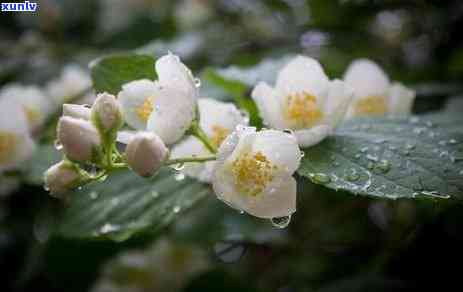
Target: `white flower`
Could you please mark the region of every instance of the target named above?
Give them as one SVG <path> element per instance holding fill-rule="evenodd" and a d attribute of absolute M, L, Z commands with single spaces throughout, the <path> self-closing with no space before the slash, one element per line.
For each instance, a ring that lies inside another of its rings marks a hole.
<path fill-rule="evenodd" d="M 90 88 L 91 84 L 91 80 L 89 74 L 77 65 L 71 64 L 64 67 L 59 78 L 50 81 L 46 86 L 46 90 L 48 94 L 53 100 L 56 105 L 60 105 L 66 102 L 69 102 L 72 98 Z"/>
<path fill-rule="evenodd" d="M 344 78 L 345 83 L 354 88 L 354 98 L 347 112 L 346 118 L 362 116 L 371 116 L 398 115 L 405 115 L 410 114 L 415 96 L 415 92 L 398 83 L 391 84 L 387 75 L 377 64 L 367 59 L 360 59 L 352 62 L 346 71 Z"/>
<path fill-rule="evenodd" d="M 148 177 L 154 175 L 163 164 L 167 157 L 169 152 L 162 140 L 158 136 L 151 132 L 139 132 L 133 136 L 128 143 L 125 151 L 127 162 L 130 168 L 135 172 L 141 176 Z"/>
<path fill-rule="evenodd" d="M 213 188 L 218 197 L 232 207 L 260 218 L 271 218 L 288 216 L 296 211 L 296 181 L 292 176 L 299 166 L 301 154 L 295 137 L 282 131 L 272 130 L 255 131 L 255 128 L 239 126 L 222 144 L 218 151 L 213 180 Z"/>
<path fill-rule="evenodd" d="M 264 82 L 259 82 L 252 92 L 252 96 L 266 125 L 280 130 L 287 129 L 293 130 L 300 146 L 307 147 L 316 144 L 328 136 L 343 118 L 352 96 L 352 90 L 341 81 L 337 80 L 330 81 L 317 61 L 308 57 L 298 56 L 293 59 L 279 72 L 274 89 Z"/>
<path fill-rule="evenodd" d="M 247 125 L 248 119 L 238 110 L 234 104 L 221 102 L 213 99 L 202 98 L 198 100 L 198 106 L 200 118 L 199 124 L 201 128 L 206 134 L 214 145 L 218 148 L 228 135 L 235 129 L 237 125 Z M 196 137 L 190 136 L 176 145 L 173 149 L 171 154 L 171 158 L 176 158 L 185 157 L 210 155 L 209 150 Z M 210 182 L 212 178 L 212 173 L 215 163 L 213 160 L 205 163 L 186 163 L 181 171 L 188 176 L 196 178 L 201 181 L 206 182 Z"/>
<path fill-rule="evenodd" d="M 60 161 L 49 168 L 44 174 L 45 188 L 49 190 L 51 195 L 58 198 L 64 193 L 78 186 L 81 181 L 81 177 L 76 167 L 71 162 L 67 161 Z"/>
<path fill-rule="evenodd" d="M 169 54 L 156 61 L 156 69 L 159 79 L 158 81 L 142 80 L 133 81 L 126 84 L 122 87 L 122 91 L 118 95 L 118 99 L 121 104 L 125 120 L 128 125 L 138 130 L 146 130 L 151 131 L 159 135 L 166 144 L 171 144 L 179 140 L 190 126 L 195 116 L 195 109 L 198 92 L 194 79 L 189 69 L 181 62 L 177 56 Z"/>
<path fill-rule="evenodd" d="M 25 86 L 17 84 L 12 84 L 4 87 L 0 93 L 0 99 L 11 99 L 15 102 L 20 104 L 26 115 L 30 130 L 31 129 L 37 129 L 43 123 L 47 116 L 51 113 L 52 109 L 52 103 L 37 86 Z"/>
<path fill-rule="evenodd" d="M 94 126 L 88 121 L 82 119 L 64 116 L 59 119 L 57 130 L 57 136 L 63 148 L 63 151 L 69 160 L 84 162 L 96 161 L 99 157 L 100 153 L 101 141 L 99 134 L 95 126 Z"/>
<path fill-rule="evenodd" d="M 29 132 L 27 118 L 21 105 L 12 99 L 0 98 L 0 172 L 13 168 L 19 163 L 29 158 L 35 149 L 35 144 L 31 137 Z"/>

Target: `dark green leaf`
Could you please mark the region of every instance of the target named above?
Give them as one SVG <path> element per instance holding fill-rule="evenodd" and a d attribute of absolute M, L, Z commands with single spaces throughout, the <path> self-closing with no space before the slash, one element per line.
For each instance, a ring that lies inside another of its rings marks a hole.
<path fill-rule="evenodd" d="M 304 150 L 305 154 L 298 173 L 303 176 L 310 178 L 313 182 L 322 184 L 332 189 L 343 190 L 356 194 L 394 199 L 399 198 L 446 198 L 463 199 L 463 133 L 447 129 L 439 124 L 437 117 L 431 121 L 425 118 L 413 117 L 409 119 L 389 119 L 385 118 L 371 119 L 359 119 L 348 122 L 337 130 L 335 134 L 316 146 Z M 444 126 L 450 122 L 442 121 Z"/>
<path fill-rule="evenodd" d="M 156 79 L 155 65 L 155 60 L 153 57 L 146 55 L 127 54 L 123 55 L 114 55 L 95 60 L 90 65 L 94 89 L 98 92 L 107 92 L 113 94 L 117 94 L 121 89 L 122 85 L 133 80 L 144 79 L 148 79 L 152 80 Z"/>
<path fill-rule="evenodd" d="M 104 183 L 100 182 L 85 186 L 81 189 L 69 194 L 70 200 L 70 207 L 64 210 L 59 219 L 59 225 L 56 229 L 59 235 L 71 238 L 108 238 L 118 241 L 126 240 L 134 234 L 143 231 L 156 232 L 166 226 L 204 197 L 211 194 L 210 187 L 188 178 L 176 177 L 172 170 L 166 168 L 161 170 L 153 179 L 142 178 L 127 170 L 122 171 L 111 174 Z"/>

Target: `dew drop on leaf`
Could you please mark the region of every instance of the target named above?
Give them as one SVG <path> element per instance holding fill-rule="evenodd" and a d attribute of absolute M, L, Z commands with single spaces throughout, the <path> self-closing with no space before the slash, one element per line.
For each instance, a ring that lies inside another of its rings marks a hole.
<path fill-rule="evenodd" d="M 331 182 L 331 180 L 330 176 L 324 173 L 313 173 L 309 176 L 317 183 L 322 184 L 326 184 Z"/>

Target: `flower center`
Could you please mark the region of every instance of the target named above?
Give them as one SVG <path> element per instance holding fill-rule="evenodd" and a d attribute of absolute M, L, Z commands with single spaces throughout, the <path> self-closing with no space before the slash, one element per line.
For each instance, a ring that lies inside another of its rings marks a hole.
<path fill-rule="evenodd" d="M 12 154 L 15 149 L 17 142 L 16 136 L 14 134 L 6 132 L 0 132 L 0 164 L 8 162 L 12 157 Z"/>
<path fill-rule="evenodd" d="M 253 154 L 249 152 L 242 155 L 232 163 L 232 172 L 235 178 L 236 185 L 239 191 L 250 196 L 256 196 L 264 190 L 269 182 L 273 179 L 273 173 L 276 167 L 260 151 Z"/>
<path fill-rule="evenodd" d="M 354 114 L 357 116 L 381 116 L 387 113 L 388 108 L 385 96 L 368 96 L 368 97 L 360 99 L 355 103 L 354 108 Z"/>
<path fill-rule="evenodd" d="M 218 125 L 213 125 L 212 127 L 212 131 L 211 142 L 217 147 L 219 147 L 225 139 L 230 133 L 231 132 L 229 129 L 222 127 Z"/>
<path fill-rule="evenodd" d="M 39 120 L 40 115 L 38 111 L 26 106 L 23 106 L 23 109 L 25 113 L 27 119 L 29 123 L 29 124 L 33 124 Z"/>
<path fill-rule="evenodd" d="M 153 105 L 152 103 L 153 97 L 147 97 L 144 101 L 142 105 L 135 109 L 137 115 L 142 121 L 147 122 L 151 113 L 152 113 L 153 109 Z"/>
<path fill-rule="evenodd" d="M 316 102 L 316 97 L 306 92 L 296 93 L 288 95 L 286 98 L 284 106 L 286 119 L 291 120 L 293 129 L 309 128 L 313 126 L 323 118 L 323 114 Z"/>

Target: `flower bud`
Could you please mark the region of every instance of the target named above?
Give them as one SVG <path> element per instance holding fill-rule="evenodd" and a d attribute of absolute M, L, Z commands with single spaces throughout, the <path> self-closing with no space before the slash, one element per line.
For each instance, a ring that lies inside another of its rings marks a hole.
<path fill-rule="evenodd" d="M 122 126 L 123 122 L 121 108 L 119 103 L 113 95 L 106 93 L 98 94 L 98 95 L 92 107 L 91 112 L 91 117 L 94 124 L 100 131 L 101 134 L 105 136 L 109 133 L 116 133 L 118 129 Z"/>
<path fill-rule="evenodd" d="M 63 151 L 68 158 L 73 161 L 85 162 L 90 161 L 96 161 L 100 158 L 101 148 L 100 149 L 101 141 L 97 130 L 89 121 L 65 116 L 60 118 L 57 129 L 57 135 L 59 140 L 63 147 Z"/>
<path fill-rule="evenodd" d="M 45 172 L 44 176 L 45 184 L 45 188 L 49 191 L 51 195 L 55 197 L 60 198 L 62 194 L 76 187 L 80 184 L 81 178 L 79 173 L 76 168 L 71 162 L 67 161 L 60 161 L 52 166 Z"/>
<path fill-rule="evenodd" d="M 91 111 L 89 107 L 83 105 L 71 104 L 63 104 L 63 116 L 67 116 L 75 118 L 81 118 L 79 119 L 89 120 Z"/>
<path fill-rule="evenodd" d="M 135 134 L 128 144 L 126 150 L 126 156 L 129 167 L 135 172 L 141 176 L 148 177 L 154 175 L 157 170 L 161 167 L 168 156 L 168 150 L 162 140 L 155 134 L 151 132 L 140 132 Z"/>

